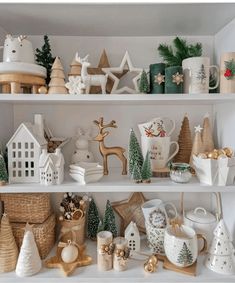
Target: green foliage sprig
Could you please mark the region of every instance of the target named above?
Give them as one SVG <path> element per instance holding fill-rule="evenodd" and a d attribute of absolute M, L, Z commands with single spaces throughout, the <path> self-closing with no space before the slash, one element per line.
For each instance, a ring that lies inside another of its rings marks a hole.
<path fill-rule="evenodd" d="M 162 56 L 164 63 L 168 66 L 181 66 L 184 59 L 192 57 L 200 57 L 202 54 L 202 44 L 200 43 L 192 44 L 188 44 L 186 40 L 185 40 L 181 38 L 177 37 L 173 40 L 173 46 L 170 46 L 166 44 L 160 44 L 158 48 L 159 54 L 161 58 Z"/>

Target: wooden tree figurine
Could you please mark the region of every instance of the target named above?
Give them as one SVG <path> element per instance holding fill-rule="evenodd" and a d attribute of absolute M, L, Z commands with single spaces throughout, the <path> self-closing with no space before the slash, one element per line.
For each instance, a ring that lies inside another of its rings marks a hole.
<path fill-rule="evenodd" d="M 16 270 L 16 275 L 20 277 L 24 277 L 31 276 L 39 272 L 42 266 L 42 264 L 38 249 L 35 241 L 32 229 L 32 227 L 27 223 L 25 228 L 25 232 L 17 263 Z"/>
<path fill-rule="evenodd" d="M 92 198 L 89 206 L 88 213 L 87 224 L 87 228 L 88 238 L 95 240 L 98 232 L 100 221 L 100 219 L 97 207 L 93 198 Z"/>
<path fill-rule="evenodd" d="M 194 167 L 193 164 L 193 155 L 196 155 L 200 153 L 204 152 L 204 149 L 202 141 L 201 133 L 202 129 L 200 125 L 199 125 L 195 127 L 195 135 L 190 158 L 190 164 L 193 168 Z"/>
<path fill-rule="evenodd" d="M 192 140 L 189 121 L 187 114 L 186 114 L 183 119 L 181 128 L 180 133 L 178 138 L 179 150 L 177 154 L 174 159 L 174 162 L 189 163 L 192 150 Z"/>
<path fill-rule="evenodd" d="M 70 65 L 71 69 L 70 67 L 70 71 L 68 75 L 69 76 L 81 76 L 81 70 L 82 66 L 81 63 L 77 62 L 75 56 L 71 64 Z"/>
<path fill-rule="evenodd" d="M 109 133 L 107 130 L 105 133 L 104 129 L 107 128 L 111 127 L 113 128 L 117 128 L 116 122 L 113 120 L 109 123 L 105 125 L 103 122 L 103 117 L 101 117 L 98 122 L 96 119 L 94 122 L 97 127 L 98 125 L 99 131 L 98 135 L 94 138 L 94 140 L 99 142 L 99 149 L 101 154 L 103 158 L 104 174 L 104 175 L 108 175 L 108 161 L 107 159 L 109 155 L 114 155 L 118 157 L 121 160 L 122 164 L 122 175 L 126 175 L 127 173 L 127 160 L 125 156 L 124 155 L 125 149 L 121 147 L 106 147 L 104 143 L 104 139 Z"/>
<path fill-rule="evenodd" d="M 18 256 L 18 249 L 13 235 L 11 226 L 9 220 L 9 219 L 5 213 L 4 212 L 2 219 L 1 219 L 0 240 L 0 273 L 5 272 L 9 272 L 15 270 L 16 265 Z"/>
<path fill-rule="evenodd" d="M 116 225 L 114 212 L 110 202 L 108 199 L 106 205 L 104 220 L 103 223 L 103 227 L 105 231 L 108 231 L 112 233 L 113 237 L 116 237 L 117 235 L 117 229 Z"/>
<path fill-rule="evenodd" d="M 145 183 L 150 183 L 151 181 L 152 173 L 150 159 L 149 152 L 148 150 L 142 167 L 141 173 L 142 181 Z"/>
<path fill-rule="evenodd" d="M 5 185 L 8 181 L 8 175 L 6 167 L 5 161 L 2 155 L 0 153 L 0 186 L 1 186 Z"/>
<path fill-rule="evenodd" d="M 202 139 L 204 150 L 204 152 L 210 152 L 214 150 L 214 144 L 212 130 L 210 125 L 209 114 L 206 114 L 204 118 L 203 124 Z"/>
<path fill-rule="evenodd" d="M 149 91 L 149 84 L 147 74 L 145 70 L 143 70 L 141 74 L 139 85 L 139 91 L 142 93 L 148 93 Z"/>
<path fill-rule="evenodd" d="M 133 129 L 130 130 L 129 145 L 129 172 L 131 176 L 133 174 L 134 166 L 138 166 L 140 172 L 143 164 L 143 157 L 141 149 L 138 141 L 134 131 Z"/>
<path fill-rule="evenodd" d="M 60 60 L 57 56 L 52 66 L 50 78 L 51 78 L 49 85 L 48 95 L 49 94 L 67 94 L 67 89 L 65 86 L 65 79 L 64 70 L 63 68 Z"/>

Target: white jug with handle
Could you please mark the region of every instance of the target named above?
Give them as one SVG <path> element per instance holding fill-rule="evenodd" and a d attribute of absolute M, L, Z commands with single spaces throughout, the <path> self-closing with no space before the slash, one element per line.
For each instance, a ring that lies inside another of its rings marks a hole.
<path fill-rule="evenodd" d="M 142 210 L 144 215 L 145 221 L 146 231 L 149 247 L 153 251 L 151 252 L 157 253 L 164 254 L 164 236 L 166 227 L 170 224 L 170 219 L 176 218 L 178 214 L 175 206 L 170 202 L 164 202 L 159 199 L 154 199 L 144 203 L 142 206 Z M 172 209 L 168 210 L 165 208 L 169 207 Z"/>

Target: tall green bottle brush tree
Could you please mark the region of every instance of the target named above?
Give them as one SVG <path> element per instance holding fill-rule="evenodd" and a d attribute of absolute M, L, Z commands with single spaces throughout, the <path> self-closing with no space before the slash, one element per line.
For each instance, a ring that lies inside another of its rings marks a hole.
<path fill-rule="evenodd" d="M 48 85 L 50 81 L 50 77 L 51 71 L 52 66 L 55 59 L 56 58 L 52 56 L 50 43 L 49 41 L 49 37 L 46 35 L 44 35 L 44 44 L 41 49 L 37 48 L 35 53 L 36 59 L 37 64 L 42 66 L 46 68 L 47 69 L 47 73 L 46 84 Z"/>

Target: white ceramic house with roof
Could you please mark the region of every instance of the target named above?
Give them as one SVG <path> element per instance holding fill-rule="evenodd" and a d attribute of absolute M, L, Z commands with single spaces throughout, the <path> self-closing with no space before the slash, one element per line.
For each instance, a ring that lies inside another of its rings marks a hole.
<path fill-rule="evenodd" d="M 20 124 L 12 137 L 7 144 L 8 152 L 8 161 L 9 179 L 9 183 L 32 183 L 39 182 L 39 158 L 41 154 L 43 148 L 47 149 L 47 142 L 44 137 L 44 129 L 43 116 L 40 114 L 34 114 L 34 124 L 29 122 Z"/>
<path fill-rule="evenodd" d="M 140 251 L 140 234 L 137 226 L 135 222 L 131 221 L 130 223 L 125 230 L 125 238 L 127 239 L 130 250 L 135 251 Z"/>
<path fill-rule="evenodd" d="M 60 148 L 57 148 L 55 152 L 56 153 L 48 153 L 47 149 L 43 149 L 42 153 L 39 160 L 40 184 L 44 185 L 57 185 L 62 183 L 64 178 L 64 163 L 65 163 L 63 155 Z"/>

